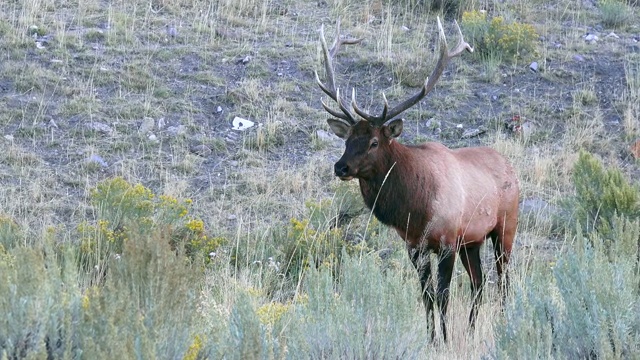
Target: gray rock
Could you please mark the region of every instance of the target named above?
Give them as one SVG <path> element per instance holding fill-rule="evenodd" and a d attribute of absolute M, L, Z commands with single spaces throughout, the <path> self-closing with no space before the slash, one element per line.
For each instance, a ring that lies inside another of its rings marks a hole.
<path fill-rule="evenodd" d="M 109 166 L 107 162 L 100 156 L 96 154 L 94 154 L 89 157 L 89 158 L 86 159 L 86 163 L 92 163 L 97 164 L 100 166 L 104 168 L 106 168 Z"/>
<path fill-rule="evenodd" d="M 146 134 L 153 130 L 155 126 L 155 121 L 154 119 L 149 117 L 145 117 L 142 122 L 142 123 L 139 128 L 139 132 L 142 134 Z"/>
<path fill-rule="evenodd" d="M 190 147 L 190 151 L 195 154 L 202 157 L 208 157 L 212 152 L 211 148 L 206 145 L 202 144 L 203 145 L 197 145 Z"/>
<path fill-rule="evenodd" d="M 176 136 L 181 136 L 186 134 L 187 130 L 185 126 L 183 125 L 179 125 L 175 126 L 169 126 L 166 131 L 167 131 L 168 134 L 175 137 Z"/>
<path fill-rule="evenodd" d="M 101 133 L 106 134 L 110 134 L 114 131 L 113 130 L 109 125 L 99 122 L 91 122 L 86 124 L 86 127 L 91 130 Z"/>
<path fill-rule="evenodd" d="M 529 69 L 534 72 L 537 72 L 538 70 L 538 63 L 534 61 L 530 64 Z"/>
<path fill-rule="evenodd" d="M 487 130 L 483 128 L 477 128 L 475 129 L 466 129 L 461 136 L 462 139 L 466 139 L 481 135 L 482 134 Z"/>
<path fill-rule="evenodd" d="M 316 135 L 318 139 L 318 140 L 326 142 L 338 147 L 342 146 L 343 140 L 334 134 L 321 129 L 316 131 Z"/>

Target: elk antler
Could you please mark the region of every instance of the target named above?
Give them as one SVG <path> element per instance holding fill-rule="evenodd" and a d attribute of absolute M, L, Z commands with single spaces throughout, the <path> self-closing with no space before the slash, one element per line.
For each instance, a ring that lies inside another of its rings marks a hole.
<path fill-rule="evenodd" d="M 335 85 L 335 72 L 333 66 L 332 59 L 336 54 L 342 44 L 348 45 L 352 44 L 356 44 L 362 41 L 364 39 L 341 39 L 340 34 L 340 22 L 338 19 L 336 27 L 336 39 L 329 50 L 324 35 L 324 26 L 321 27 L 320 32 L 320 39 L 322 46 L 327 79 L 327 85 L 323 84 L 320 80 L 317 71 L 315 73 L 316 81 L 321 89 L 331 98 L 338 103 L 341 113 L 330 108 L 325 102 L 321 100 L 323 106 L 325 110 L 335 117 L 347 121 L 350 125 L 354 125 L 357 121 L 348 106 L 348 102 L 340 97 L 339 89 Z"/>
<path fill-rule="evenodd" d="M 383 92 L 384 106 L 381 116 L 374 116 L 367 113 L 358 107 L 355 97 L 355 90 L 352 94 L 352 104 L 353 108 L 357 114 L 375 126 L 381 126 L 387 121 L 393 118 L 414 105 L 424 98 L 428 93 L 432 91 L 437 81 L 438 81 L 450 59 L 461 54 L 465 50 L 473 53 L 473 49 L 469 44 L 464 41 L 462 33 L 458 24 L 453 20 L 459 34 L 459 41 L 457 45 L 453 50 L 449 51 L 444 32 L 440 19 L 437 16 L 440 44 L 440 56 L 435 67 L 430 76 L 426 79 L 421 91 L 389 110 L 387 100 Z"/>

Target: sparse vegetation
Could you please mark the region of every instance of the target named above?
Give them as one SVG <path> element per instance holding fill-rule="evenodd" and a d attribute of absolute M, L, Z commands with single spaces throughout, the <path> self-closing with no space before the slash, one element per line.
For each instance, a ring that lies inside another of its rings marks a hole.
<path fill-rule="evenodd" d="M 0 359 L 9 358 L 216 358 L 259 359 L 290 358 L 636 358 L 640 356 L 639 195 L 637 181 L 640 163 L 629 155 L 629 143 L 639 136 L 640 60 L 632 50 L 640 8 L 624 1 L 530 3 L 521 1 L 484 4 L 466 1 L 314 1 L 284 0 L 124 2 L 28 0 L 0 3 L 0 241 Z M 451 22 L 455 17 L 481 61 L 466 53 L 448 66 L 434 92 L 406 115 L 403 143 L 436 140 L 451 146 L 489 145 L 511 158 L 519 175 L 523 198 L 548 207 L 530 209 L 518 232 L 512 260 L 512 290 L 502 311 L 495 286 L 491 245 L 482 249 L 488 284 L 474 334 L 466 329 L 470 295 L 461 264 L 457 264 L 451 291 L 449 344 L 430 344 L 416 276 L 399 235 L 378 223 L 364 208 L 356 182 L 340 182 L 333 177 L 333 164 L 343 151 L 334 142 L 316 139 L 317 130 L 328 130 L 312 70 L 321 69 L 317 38 L 322 23 L 329 38 L 339 17 L 344 35 L 366 40 L 342 50 L 335 63 L 344 96 L 357 84 L 359 104 L 370 111 L 382 110 L 381 91 L 392 105 L 418 91 L 437 57 L 435 16 L 440 14 L 451 46 L 457 41 Z M 504 128 L 505 120 L 516 118 L 532 127 L 527 137 Z M 230 129 L 235 116 L 256 122 L 244 131 Z M 464 130 L 482 127 L 488 131 L 478 136 L 461 139 Z M 585 29 L 600 36 L 596 43 L 584 42 Z M 530 59 L 539 62 L 540 72 L 528 69 Z M 546 216 L 560 211 L 559 221 Z"/>

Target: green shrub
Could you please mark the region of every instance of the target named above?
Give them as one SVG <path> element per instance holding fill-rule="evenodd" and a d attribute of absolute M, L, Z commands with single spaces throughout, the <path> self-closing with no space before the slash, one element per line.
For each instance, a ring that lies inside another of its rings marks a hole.
<path fill-rule="evenodd" d="M 617 167 L 605 169 L 599 160 L 589 153 L 581 151 L 578 160 L 574 166 L 573 178 L 576 194 L 570 205 L 578 222 L 583 225 L 585 231 L 597 230 L 604 238 L 613 240 L 611 234 L 615 217 L 621 216 L 631 220 L 637 219 L 640 215 L 640 193 L 637 187 L 631 184 Z"/>
<path fill-rule="evenodd" d="M 636 358 L 640 350 L 640 304 L 637 285 L 640 279 L 634 254 L 630 252 L 615 251 L 618 255 L 615 262 L 611 262 L 606 248 L 608 242 L 595 234 L 588 239 L 578 233 L 573 244 L 560 254 L 552 268 L 545 264 L 536 264 L 524 281 L 516 284 L 504 310 L 505 316 L 504 322 L 496 327 L 495 358 L 552 358 L 575 359 L 598 358 Z"/>
<path fill-rule="evenodd" d="M 628 21 L 632 13 L 633 13 L 629 7 L 625 2 L 618 0 L 599 0 L 598 5 L 603 23 L 605 26 L 617 28 L 624 26 Z"/>
<path fill-rule="evenodd" d="M 499 16 L 488 19 L 486 12 L 477 11 L 463 12 L 461 26 L 467 40 L 474 47 L 475 51 L 482 59 L 486 58 L 507 60 L 526 59 L 534 54 L 536 49 L 536 43 L 539 37 L 532 25 L 515 22 L 507 23 L 503 18 Z"/>

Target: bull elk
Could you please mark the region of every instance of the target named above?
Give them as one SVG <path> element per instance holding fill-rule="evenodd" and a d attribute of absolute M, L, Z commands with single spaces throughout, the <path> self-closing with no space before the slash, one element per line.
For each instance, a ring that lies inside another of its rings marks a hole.
<path fill-rule="evenodd" d="M 321 27 L 320 35 L 327 80 L 323 84 L 316 71 L 316 80 L 322 91 L 337 103 L 339 110 L 335 110 L 322 101 L 323 108 L 334 117 L 327 120 L 332 131 L 347 142 L 345 152 L 334 167 L 335 175 L 344 181 L 358 178 L 361 194 L 366 205 L 381 222 L 394 228 L 406 244 L 410 259 L 418 273 L 432 341 L 435 337 L 434 300 L 439 308 L 443 338 L 447 340 L 445 321 L 449 299 L 449 289 L 456 256 L 460 256 L 464 267 L 469 276 L 473 298 L 469 319 L 470 328 L 474 329 L 479 305 L 482 297 L 483 276 L 479 249 L 488 236 L 492 240 L 499 282 L 504 298 L 509 281 L 506 267 L 508 263 L 517 226 L 519 187 L 513 168 L 503 156 L 489 147 L 473 147 L 450 149 L 437 142 L 429 142 L 418 145 L 406 146 L 395 140 L 403 131 L 403 120 L 396 117 L 420 101 L 431 92 L 450 60 L 465 51 L 474 51 L 464 40 L 458 24 L 459 41 L 456 47 L 449 50 L 442 25 L 438 17 L 440 53 L 436 66 L 420 91 L 389 110 L 385 95 L 381 116 L 373 116 L 358 106 L 353 91 L 351 105 L 344 99 L 336 85 L 332 61 L 341 45 L 358 43 L 361 39 L 342 39 L 338 25 L 336 40 L 329 50 Z M 437 288 L 433 289 L 430 256 L 433 252 L 438 254 L 438 269 Z"/>

